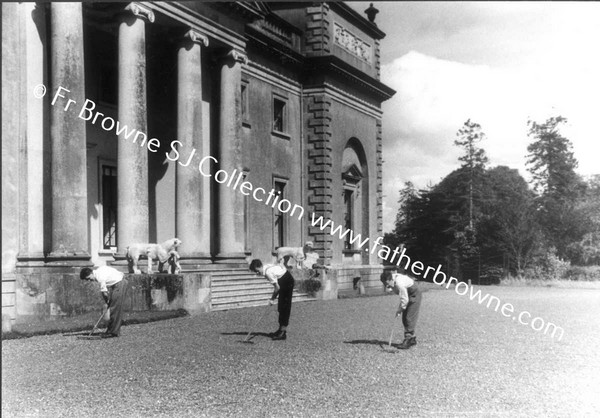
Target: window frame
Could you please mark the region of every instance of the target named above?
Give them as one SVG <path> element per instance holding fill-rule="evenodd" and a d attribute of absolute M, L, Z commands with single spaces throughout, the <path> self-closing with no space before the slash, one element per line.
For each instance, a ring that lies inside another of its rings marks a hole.
<path fill-rule="evenodd" d="M 247 127 L 251 127 L 249 109 L 250 111 L 249 102 L 249 96 L 250 84 L 249 80 L 244 78 L 241 82 L 240 92 L 241 102 L 241 114 L 242 122 L 243 126 Z"/>
<path fill-rule="evenodd" d="M 289 99 L 285 96 L 274 92 L 272 96 L 271 117 L 271 131 L 273 135 L 289 138 Z M 281 102 L 282 106 L 281 125 L 281 129 L 277 129 L 276 124 L 276 104 Z"/>
<path fill-rule="evenodd" d="M 288 231 L 287 218 L 284 213 L 279 211 L 276 204 L 272 209 L 272 243 L 273 249 L 287 245 L 288 241 Z M 281 191 L 282 191 L 281 195 L 277 202 L 281 201 L 282 199 L 286 199 L 286 190 L 290 180 L 279 177 L 273 177 L 273 191 L 277 191 L 277 186 L 278 184 L 282 185 Z M 280 219 L 279 225 L 275 224 L 277 219 Z M 279 237 L 279 242 L 277 242 L 277 237 Z M 276 230 L 280 227 L 280 231 Z"/>
<path fill-rule="evenodd" d="M 349 212 L 349 221 L 350 225 L 349 229 L 356 235 L 357 231 L 355 231 L 356 223 L 356 200 L 360 197 L 361 183 L 363 179 L 362 173 L 358 167 L 352 165 L 346 172 L 342 173 L 342 199 L 344 206 L 344 228 L 348 228 L 345 217 L 347 212 Z M 356 242 L 352 244 L 350 242 L 350 234 L 347 234 L 344 241 L 343 253 L 351 254 L 356 253 L 361 253 L 360 249 L 355 249 Z M 348 193 L 351 200 L 347 204 L 345 200 Z M 349 205 L 351 207 L 347 210 Z"/>
<path fill-rule="evenodd" d="M 105 222 L 105 207 L 106 205 L 104 197 L 105 188 L 104 179 L 104 174 L 105 168 L 114 172 L 115 184 L 118 185 L 118 169 L 117 162 L 113 160 L 98 159 L 98 190 L 99 194 L 98 198 L 99 206 L 98 214 L 100 238 L 99 248 L 101 253 L 113 253 L 117 251 L 118 239 L 118 186 L 115 187 L 115 200 L 113 208 L 115 213 L 114 226 L 114 246 L 110 245 L 106 246 L 105 241 L 106 237 Z"/>

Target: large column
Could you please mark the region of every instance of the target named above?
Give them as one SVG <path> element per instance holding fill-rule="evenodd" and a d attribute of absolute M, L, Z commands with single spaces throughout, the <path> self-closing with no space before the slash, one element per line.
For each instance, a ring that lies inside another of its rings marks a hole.
<path fill-rule="evenodd" d="M 26 127 L 23 131 L 26 139 L 17 143 L 23 148 L 14 156 L 22 156 L 21 168 L 14 173 L 20 177 L 21 190 L 19 204 L 21 208 L 19 221 L 16 225 L 21 233 L 14 234 L 20 238 L 17 267 L 25 267 L 44 266 L 45 250 L 52 251 L 50 237 L 44 234 L 44 212 L 51 194 L 44 195 L 44 183 L 50 183 L 51 177 L 44 172 L 51 167 L 44 158 L 44 153 L 49 154 L 43 143 L 48 140 L 49 124 L 48 105 L 52 99 L 52 94 L 47 94 L 42 100 L 34 94 L 36 86 L 40 84 L 48 85 L 48 65 L 46 61 L 46 52 L 48 48 L 47 13 L 45 5 L 33 3 L 24 3 L 17 6 L 23 15 L 24 27 L 24 47 L 19 51 L 25 53 L 26 64 L 25 79 L 26 87 L 23 102 L 25 111 L 23 116 L 26 121 Z M 18 24 L 18 18 L 15 23 L 8 20 L 7 24 Z M 51 212 L 47 219 L 50 224 Z M 65 105 L 61 102 L 58 102 L 57 106 Z M 52 228 L 47 227 L 48 235 Z M 8 95 L 14 100 L 14 95 Z"/>
<path fill-rule="evenodd" d="M 189 267 L 210 262 L 210 178 L 201 175 L 196 164 L 189 164 L 185 161 L 176 163 L 176 236 L 183 241 L 179 251 L 181 258 L 180 263 Z M 201 45 L 208 46 L 208 38 L 194 30 L 189 30 L 186 34 L 178 52 L 178 139 L 181 143 L 182 154 L 186 155 L 196 148 L 197 160 L 201 156 L 209 155 L 210 150 L 205 148 L 203 139 L 202 82 L 202 74 Z"/>
<path fill-rule="evenodd" d="M 48 263 L 63 266 L 89 265 L 88 240 L 87 182 L 86 171 L 86 128 L 85 121 L 77 116 L 76 112 L 72 107 L 64 108 L 69 104 L 68 99 L 73 100 L 77 103 L 69 106 L 82 106 L 85 98 L 82 3 L 52 3 L 50 7 L 51 15 L 51 47 L 52 55 L 50 81 L 53 98 L 50 120 L 51 161 L 52 213 L 52 236 L 51 251 L 48 257 Z"/>
<path fill-rule="evenodd" d="M 241 64 L 246 62 L 247 57 L 238 51 L 232 50 L 221 60 L 220 103 L 219 142 L 219 169 L 224 170 L 230 176 L 235 176 L 242 171 L 242 144 L 240 132 L 241 124 Z M 219 203 L 217 240 L 218 244 L 218 252 L 215 262 L 220 263 L 240 263 L 245 257 L 244 205 L 243 195 L 225 184 L 218 184 Z"/>
<path fill-rule="evenodd" d="M 147 135 L 146 71 L 145 21 L 154 22 L 154 15 L 151 10 L 139 3 L 129 3 L 119 25 L 118 56 L 118 119 L 121 125 L 125 125 Z M 148 242 L 149 238 L 148 173 L 148 150 L 146 146 L 140 146 L 143 136 L 134 142 L 132 136 L 126 139 L 124 131 L 118 138 L 118 161 L 117 165 L 118 187 L 118 231 L 117 242 L 119 258 L 125 253 L 126 247 L 133 243 Z"/>

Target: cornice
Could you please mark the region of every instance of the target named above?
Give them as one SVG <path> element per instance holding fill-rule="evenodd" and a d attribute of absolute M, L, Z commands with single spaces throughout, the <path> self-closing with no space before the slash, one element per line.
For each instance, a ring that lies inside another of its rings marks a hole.
<path fill-rule="evenodd" d="M 374 78 L 357 69 L 336 56 L 330 55 L 319 57 L 310 57 L 306 59 L 306 71 L 313 72 L 320 72 L 324 74 L 334 74 L 343 78 L 351 82 L 351 84 L 360 86 L 365 89 L 376 98 L 382 102 L 391 98 L 396 92 L 396 91 Z"/>

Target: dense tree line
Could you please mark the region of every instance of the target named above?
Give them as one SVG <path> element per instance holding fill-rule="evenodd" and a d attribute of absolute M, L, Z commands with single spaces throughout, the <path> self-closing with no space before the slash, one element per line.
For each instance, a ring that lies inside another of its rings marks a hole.
<path fill-rule="evenodd" d="M 385 236 L 385 244 L 392 247 L 404 245 L 411 257 L 433 266 L 440 264 L 451 274 L 463 280 L 492 282 L 507 274 L 519 276 L 530 270 L 542 271 L 552 264 L 568 262 L 580 265 L 600 265 L 600 176 L 584 181 L 576 172 L 577 162 L 573 155 L 571 142 L 560 133 L 560 126 L 567 121 L 561 116 L 551 118 L 540 124 L 532 121 L 528 123 L 530 143 L 528 147 L 527 166 L 532 178 L 531 185 L 515 170 L 505 166 L 487 168 L 488 158 L 480 144 L 485 137 L 480 125 L 469 120 L 461 127 L 454 143 L 465 152 L 459 159 L 462 165 L 436 184 L 421 191 L 408 181 L 400 191 L 400 206 L 393 231 Z"/>

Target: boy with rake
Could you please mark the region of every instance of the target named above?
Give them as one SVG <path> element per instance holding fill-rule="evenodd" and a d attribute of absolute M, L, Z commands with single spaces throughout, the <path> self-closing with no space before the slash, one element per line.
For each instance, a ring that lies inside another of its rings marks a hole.
<path fill-rule="evenodd" d="M 422 293 L 413 279 L 407 275 L 396 273 L 386 270 L 381 274 L 380 279 L 386 288 L 391 290 L 396 294 L 400 296 L 400 304 L 396 313 L 396 317 L 402 315 L 402 320 L 404 328 L 404 339 L 402 343 L 397 346 L 401 349 L 407 349 L 417 344 L 415 333 L 415 329 L 418 317 L 422 297 Z"/>
<path fill-rule="evenodd" d="M 287 340 L 286 331 L 289 324 L 289 319 L 291 311 L 292 299 L 294 284 L 294 278 L 286 268 L 281 265 L 277 265 L 269 264 L 263 265 L 262 261 L 258 259 L 253 259 L 250 264 L 249 269 L 257 274 L 263 275 L 275 287 L 269 303 L 271 305 L 275 304 L 275 300 L 279 297 L 278 307 L 279 315 L 279 329 L 275 332 L 270 334 L 273 340 Z"/>

